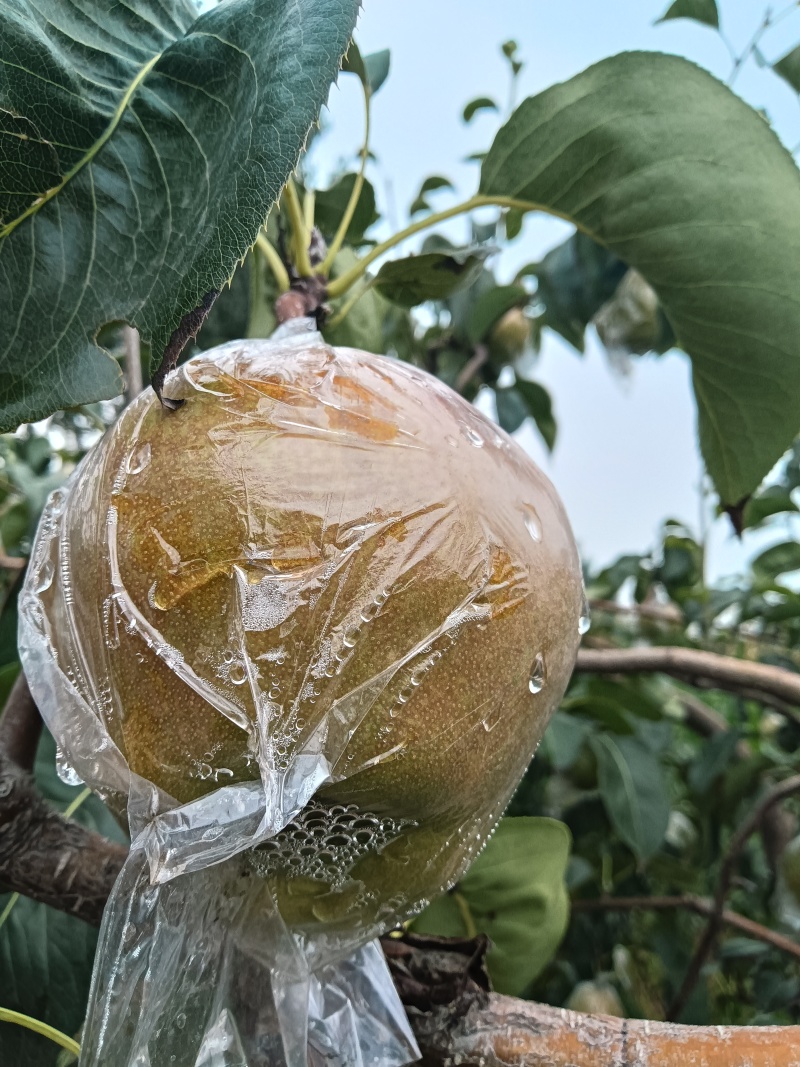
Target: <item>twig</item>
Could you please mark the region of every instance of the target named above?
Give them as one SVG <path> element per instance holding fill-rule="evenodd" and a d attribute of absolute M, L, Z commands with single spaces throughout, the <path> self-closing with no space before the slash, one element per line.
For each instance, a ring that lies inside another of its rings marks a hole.
<path fill-rule="evenodd" d="M 0 751 L 13 763 L 22 770 L 29 772 L 33 769 L 37 747 L 42 728 L 42 721 L 29 689 L 24 673 L 20 671 L 7 699 L 0 721 Z"/>
<path fill-rule="evenodd" d="M 794 775 L 770 790 L 732 837 L 722 861 L 714 901 L 714 908 L 708 923 L 691 959 L 685 978 L 668 1011 L 668 1018 L 674 1020 L 680 1015 L 699 978 L 703 967 L 713 947 L 723 922 L 724 904 L 738 859 L 750 837 L 760 826 L 767 813 L 783 800 L 800 792 L 800 775 Z"/>
<path fill-rule="evenodd" d="M 0 553 L 0 569 L 15 571 L 23 570 L 27 566 L 28 558 L 24 557 L 10 556 L 4 553 Z"/>
<path fill-rule="evenodd" d="M 125 355 L 124 359 L 125 375 L 125 394 L 127 402 L 132 401 L 141 393 L 143 386 L 140 339 L 138 330 L 126 324 L 123 328 L 123 335 Z"/>
<path fill-rule="evenodd" d="M 629 615 L 643 619 L 679 625 L 685 622 L 685 617 L 679 608 L 673 604 L 639 603 L 628 605 L 622 605 L 613 600 L 599 599 L 592 599 L 589 603 L 591 611 L 619 615 Z"/>
<path fill-rule="evenodd" d="M 485 344 L 479 343 L 474 346 L 474 354 L 463 367 L 459 373 L 454 384 L 454 390 L 458 393 L 462 393 L 465 388 L 473 379 L 477 373 L 485 364 L 488 360 L 489 356 L 489 352 L 488 348 Z"/>
<path fill-rule="evenodd" d="M 571 905 L 572 913 L 589 912 L 600 912 L 612 910 L 628 911 L 633 910 L 655 910 L 659 911 L 681 909 L 691 911 L 708 919 L 715 914 L 715 906 L 713 901 L 689 894 L 674 896 L 632 897 L 602 897 L 598 899 L 574 900 Z M 741 931 L 751 937 L 768 944 L 800 960 L 800 943 L 795 941 L 729 909 L 724 909 L 722 913 L 722 922 Z"/>
<path fill-rule="evenodd" d="M 576 670 L 591 673 L 645 673 L 661 672 L 683 680 L 703 680 L 727 691 L 739 693 L 743 690 L 760 694 L 763 700 L 772 697 L 795 706 L 800 705 L 800 674 L 775 666 L 743 660 L 710 652 L 687 648 L 666 646 L 622 649 L 579 649 Z"/>

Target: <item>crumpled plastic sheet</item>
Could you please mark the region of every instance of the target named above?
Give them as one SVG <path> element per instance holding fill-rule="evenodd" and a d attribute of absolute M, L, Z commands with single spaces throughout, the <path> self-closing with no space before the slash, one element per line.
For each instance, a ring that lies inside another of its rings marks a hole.
<path fill-rule="evenodd" d="M 82 1042 L 81 1067 L 317 1067 L 400 1067 L 420 1056 L 376 938 L 388 916 L 348 929 L 297 932 L 282 919 L 267 878 L 257 877 L 247 857 L 296 818 L 323 784 L 347 775 L 337 764 L 358 724 L 402 668 L 437 657 L 429 650 L 483 616 L 469 601 L 378 677 L 337 698 L 323 719 L 297 735 L 289 757 L 274 746 L 275 713 L 256 672 L 250 671 L 251 705 L 236 695 L 248 689 L 226 664 L 205 675 L 171 646 L 159 630 L 151 590 L 149 610 L 126 585 L 117 551 L 118 508 L 151 453 L 137 445 L 138 427 L 156 402 L 149 390 L 128 408 L 121 422 L 91 452 L 66 487 L 53 493 L 43 514 L 20 603 L 20 653 L 32 693 L 58 745 L 63 774 L 86 783 L 128 819 L 133 845 L 105 911 Z M 251 780 L 225 784 L 229 769 L 216 787 L 182 803 L 129 766 L 119 728 L 125 698 L 114 678 L 115 657 L 131 656 L 135 646 L 137 659 L 151 656 L 246 735 L 255 765 Z M 244 342 L 278 367 L 299 348 L 313 346 L 329 360 L 333 353 L 305 323 L 289 323 L 268 342 Z M 259 578 L 249 586 L 235 566 L 229 584 L 246 665 L 248 645 L 276 622 L 248 621 L 249 598 L 269 586 Z M 80 555 L 83 542 L 104 545 L 94 581 L 101 585 L 102 612 L 74 590 L 89 579 L 76 568 L 94 566 Z M 450 880 L 458 875 L 506 804 L 507 793 L 467 829 L 474 842 L 460 851 Z M 315 588 L 363 544 L 363 529 L 329 566 L 312 568 Z M 188 390 L 211 390 L 198 359 L 176 373 Z M 294 433 L 295 412 L 276 419 L 276 433 Z M 484 579 L 481 589 L 514 588 L 514 576 L 503 584 Z M 231 366 L 238 357 L 235 343 L 220 350 Z M 511 739 L 520 768 L 528 761 L 523 746 Z M 254 565 L 265 565 L 257 546 L 249 545 Z M 405 915 L 426 902 L 405 900 Z M 277 611 L 277 624 L 291 612 L 291 606 Z M 481 710 L 476 726 L 492 727 Z M 219 447 L 226 447 L 225 428 L 219 429 Z M 120 467 L 106 470 L 109 454 Z M 345 623 L 342 652 L 349 648 Z M 323 432 L 309 424 L 307 434 Z"/>

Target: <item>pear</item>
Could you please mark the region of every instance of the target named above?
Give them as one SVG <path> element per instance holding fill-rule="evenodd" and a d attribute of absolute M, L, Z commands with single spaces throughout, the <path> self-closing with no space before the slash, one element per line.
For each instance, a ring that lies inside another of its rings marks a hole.
<path fill-rule="evenodd" d="M 70 590 L 88 681 L 107 729 L 133 771 L 182 804 L 238 782 L 265 780 L 288 811 L 312 781 L 320 788 L 282 832 L 252 853 L 252 867 L 271 881 L 283 916 L 294 928 L 365 929 L 396 922 L 453 883 L 485 842 L 523 774 L 567 685 L 579 642 L 582 584 L 578 555 L 563 507 L 549 481 L 511 439 L 439 380 L 394 359 L 326 345 L 316 333 L 227 344 L 190 360 L 169 380 L 166 392 L 182 406 L 167 412 L 149 389 L 133 403 L 85 462 L 71 488 L 64 520 Z"/>

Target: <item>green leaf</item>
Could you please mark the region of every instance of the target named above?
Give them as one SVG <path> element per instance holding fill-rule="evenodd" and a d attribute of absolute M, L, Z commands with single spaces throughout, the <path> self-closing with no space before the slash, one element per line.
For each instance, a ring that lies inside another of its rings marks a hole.
<path fill-rule="evenodd" d="M 553 414 L 551 397 L 547 390 L 538 383 L 517 377 L 516 382 L 516 389 L 525 402 L 530 417 L 532 417 L 549 451 L 553 449 L 557 433 L 557 424 Z"/>
<path fill-rule="evenodd" d="M 521 426 L 528 414 L 527 406 L 523 398 L 517 391 L 513 385 L 508 387 L 499 387 L 495 389 L 495 394 L 497 417 L 500 426 L 508 433 L 512 434 Z"/>
<path fill-rule="evenodd" d="M 800 543 L 792 540 L 775 545 L 761 553 L 753 560 L 751 565 L 754 573 L 759 579 L 771 582 L 780 575 L 800 569 Z"/>
<path fill-rule="evenodd" d="M 466 325 L 467 338 L 473 344 L 485 339 L 495 324 L 511 308 L 526 303 L 529 299 L 525 290 L 520 285 L 509 285 L 505 286 L 494 286 L 481 294 L 471 307 Z"/>
<path fill-rule="evenodd" d="M 719 17 L 716 0 L 675 0 L 666 12 L 657 22 L 661 22 L 681 18 L 688 18 L 717 29 L 719 28 Z"/>
<path fill-rule="evenodd" d="M 549 818 L 514 817 L 503 819 L 484 850 L 456 887 L 478 931 L 487 933 L 494 944 L 487 957 L 488 970 L 495 989 L 508 995 L 520 996 L 553 957 L 566 930 L 569 912 L 569 903 L 564 880 L 569 856 L 571 837 L 565 824 Z M 424 933 L 464 937 L 468 931 L 454 894 L 450 893 L 436 900 L 414 920 L 414 929 Z"/>
<path fill-rule="evenodd" d="M 429 300 L 441 300 L 461 288 L 469 285 L 480 273 L 484 261 L 494 249 L 489 247 L 472 247 L 462 249 L 454 248 L 446 252 L 430 252 L 409 256 L 382 264 L 375 278 L 375 289 L 387 299 L 404 307 L 411 307 Z"/>
<path fill-rule="evenodd" d="M 333 238 L 347 207 L 357 176 L 351 172 L 340 178 L 330 189 L 317 191 L 315 195 L 315 223 L 326 237 Z M 374 188 L 365 178 L 357 205 L 346 233 L 345 239 L 347 243 L 354 246 L 362 243 L 365 231 L 381 217 L 376 210 L 376 202 Z"/>
<path fill-rule="evenodd" d="M 773 68 L 777 74 L 785 80 L 796 92 L 800 92 L 800 45 L 798 45 L 774 64 Z"/>
<path fill-rule="evenodd" d="M 734 94 L 705 71 L 676 56 L 628 52 L 604 61 L 574 78 L 524 102 L 498 134 L 482 169 L 480 192 L 488 196 L 513 198 L 517 205 L 548 210 L 575 222 L 579 227 L 641 273 L 655 291 L 680 345 L 692 358 L 701 450 L 724 503 L 736 503 L 752 491 L 793 440 L 800 424 L 800 360 L 796 349 L 800 328 L 800 301 L 790 280 L 792 265 L 800 261 L 800 171 L 765 121 Z"/>
<path fill-rule="evenodd" d="M 627 272 L 627 265 L 615 255 L 583 233 L 577 232 L 548 252 L 540 263 L 526 268 L 526 273 L 534 275 L 538 283 L 538 299 L 545 306 L 541 322 L 557 332 L 578 350 L 583 351 L 585 329 L 599 310 L 615 293 L 621 280 Z"/>
<path fill-rule="evenodd" d="M 76 1035 L 84 1021 L 98 931 L 76 918 L 25 898 L 19 898 L 0 932 L 0 1006 L 21 1012 L 55 1027 L 70 1036 Z M 9 1067 L 55 1067 L 59 1052 L 58 1047 L 47 1039 L 17 1026 L 0 1022 L 0 1060 Z M 0 914 L 9 901 L 9 895 L 0 895 Z"/>
<path fill-rule="evenodd" d="M 342 72 L 352 73 L 359 77 L 366 91 L 373 95 L 383 84 L 388 76 L 390 67 L 390 53 L 389 49 L 363 56 L 356 43 L 352 41 L 342 62 Z"/>
<path fill-rule="evenodd" d="M 727 768 L 734 756 L 740 735 L 738 730 L 732 729 L 716 735 L 705 743 L 690 767 L 688 775 L 688 783 L 697 794 L 706 794 Z"/>
<path fill-rule="evenodd" d="M 649 751 L 635 738 L 597 734 L 590 737 L 589 742 L 597 758 L 600 793 L 609 818 L 617 834 L 632 850 L 639 859 L 645 860 L 656 852 L 661 844 L 668 825 L 670 806 L 661 765 Z"/>
<path fill-rule="evenodd" d="M 576 716 L 569 715 L 562 711 L 557 711 L 547 728 L 543 742 L 544 747 L 548 753 L 554 770 L 559 772 L 569 769 L 576 761 L 586 740 L 596 727 L 591 722 Z"/>
<path fill-rule="evenodd" d="M 781 485 L 773 485 L 766 487 L 749 499 L 744 511 L 744 528 L 751 528 L 758 525 L 766 519 L 776 514 L 795 513 L 800 510 L 793 500 L 789 489 Z"/>
<path fill-rule="evenodd" d="M 379 354 L 384 353 L 384 321 L 391 306 L 372 286 L 352 307 L 342 322 L 335 327 L 323 326 L 323 332 L 326 340 L 332 345 L 358 348 Z M 331 273 L 333 279 L 353 267 L 358 259 L 352 249 L 345 246 L 336 257 Z M 346 294 L 340 304 L 346 303 L 351 294 Z"/>
<path fill-rule="evenodd" d="M 417 195 L 409 209 L 409 214 L 412 215 L 419 211 L 426 210 L 430 210 L 430 205 L 427 199 L 427 193 L 437 190 L 444 189 L 454 190 L 454 186 L 450 180 L 442 176 L 435 175 L 429 177 L 424 180 Z"/>
<path fill-rule="evenodd" d="M 594 697 L 601 697 L 615 703 L 619 708 L 647 721 L 658 722 L 663 719 L 663 709 L 661 703 L 644 690 L 641 683 L 632 679 L 616 682 L 606 678 L 595 676 L 588 679 L 588 691 Z"/>
<path fill-rule="evenodd" d="M 120 367 L 93 340 L 104 323 L 123 320 L 137 326 L 157 362 L 183 317 L 224 284 L 251 244 L 293 167 L 327 92 L 355 23 L 359 0 L 243 0 L 218 6 L 199 16 L 190 0 L 133 0 L 126 4 L 77 5 L 67 0 L 53 0 L 44 7 L 29 0 L 12 0 L 0 7 L 0 66 L 9 71 L 0 88 L 0 110 L 14 117 L 10 134 L 0 134 L 0 422 L 5 429 L 59 409 L 112 397 L 121 391 Z"/>
<path fill-rule="evenodd" d="M 477 112 L 484 110 L 498 111 L 499 109 L 495 101 L 487 97 L 479 97 L 468 102 L 463 111 L 463 121 L 469 123 Z"/>

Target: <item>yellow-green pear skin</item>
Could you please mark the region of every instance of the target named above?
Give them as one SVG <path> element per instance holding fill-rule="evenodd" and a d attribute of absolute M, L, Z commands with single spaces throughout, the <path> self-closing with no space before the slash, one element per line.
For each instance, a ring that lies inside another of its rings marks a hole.
<path fill-rule="evenodd" d="M 414 910 L 457 878 L 491 831 L 528 763 L 567 684 L 578 647 L 583 594 L 579 558 L 562 505 L 548 480 L 510 438 L 438 380 L 394 359 L 327 346 L 316 333 L 282 341 L 241 341 L 192 358 L 168 381 L 166 393 L 184 402 L 176 412 L 163 409 L 150 389 L 134 402 L 83 465 L 70 491 L 66 521 L 70 590 L 86 660 L 107 730 L 134 772 L 182 803 L 267 773 L 286 792 L 297 788 L 298 756 L 316 757 L 328 777 L 304 814 L 255 854 L 253 865 L 274 882 L 282 913 L 294 925 L 390 921 Z"/>

